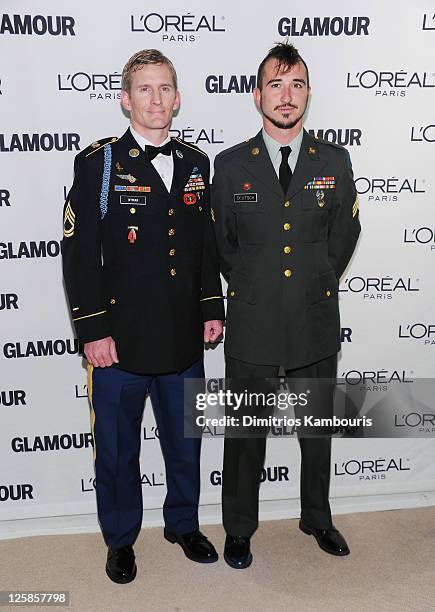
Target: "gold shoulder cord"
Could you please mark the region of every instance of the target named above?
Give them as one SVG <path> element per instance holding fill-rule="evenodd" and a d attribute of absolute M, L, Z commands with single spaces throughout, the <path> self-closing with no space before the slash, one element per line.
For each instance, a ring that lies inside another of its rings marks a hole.
<path fill-rule="evenodd" d="M 118 139 L 118 137 L 112 137 L 112 139 L 105 143 L 98 146 L 91 151 L 87 154 L 86 153 L 86 157 L 88 157 L 94 153 L 99 150 L 107 144 L 112 144 L 112 143 L 117 141 Z"/>
<path fill-rule="evenodd" d="M 193 150 L 204 155 L 204 156 L 208 158 L 208 155 L 203 151 L 199 149 L 184 142 L 177 137 L 173 139 L 177 141 L 182 145 L 192 149 Z"/>

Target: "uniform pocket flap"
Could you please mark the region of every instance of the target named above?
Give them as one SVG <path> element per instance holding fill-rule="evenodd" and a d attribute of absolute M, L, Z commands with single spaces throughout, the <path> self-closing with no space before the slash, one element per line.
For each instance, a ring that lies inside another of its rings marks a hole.
<path fill-rule="evenodd" d="M 233 204 L 233 208 L 234 212 L 239 213 L 264 213 L 263 206 L 261 203 L 255 202 L 238 202 Z"/>
<path fill-rule="evenodd" d="M 337 297 L 338 289 L 338 282 L 334 272 L 331 270 L 308 282 L 306 291 L 307 301 L 308 304 L 314 304 L 320 301 L 332 299 Z"/>
<path fill-rule="evenodd" d="M 156 214 L 158 211 L 157 207 L 149 204 L 143 205 L 134 204 L 126 205 L 115 205 L 111 206 L 109 203 L 109 215 L 124 215 L 132 219 L 143 216 L 148 215 Z"/>
<path fill-rule="evenodd" d="M 233 273 L 230 278 L 227 294 L 228 301 L 237 300 L 241 300 L 250 304 L 255 304 L 256 302 L 255 282 L 250 278 L 237 273 Z"/>

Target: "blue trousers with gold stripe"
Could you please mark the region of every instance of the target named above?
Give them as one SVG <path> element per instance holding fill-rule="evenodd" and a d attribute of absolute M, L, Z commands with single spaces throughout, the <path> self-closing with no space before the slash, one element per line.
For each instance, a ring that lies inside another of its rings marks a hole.
<path fill-rule="evenodd" d="M 146 394 L 150 393 L 166 470 L 167 493 L 163 509 L 166 530 L 179 534 L 188 533 L 198 529 L 198 507 L 200 488 L 200 454 L 201 440 L 184 438 L 184 379 L 205 377 L 202 358 L 180 374 L 148 375 L 138 375 L 116 368 L 94 368 L 89 365 L 88 386 L 91 405 L 91 420 L 93 424 L 97 506 L 100 525 L 107 545 L 113 548 L 117 548 L 134 543 L 141 528 L 143 508 L 142 503 L 142 489 L 139 460 L 141 435 L 141 423 Z"/>

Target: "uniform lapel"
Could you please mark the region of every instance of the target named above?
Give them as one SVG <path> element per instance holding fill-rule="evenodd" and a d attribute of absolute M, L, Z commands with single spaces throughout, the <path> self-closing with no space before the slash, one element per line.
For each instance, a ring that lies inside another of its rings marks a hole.
<path fill-rule="evenodd" d="M 303 138 L 296 166 L 288 190 L 287 197 L 291 198 L 303 188 L 314 177 L 319 175 L 321 170 L 327 165 L 327 161 L 320 158 L 319 154 L 317 141 L 304 130 Z"/>
<path fill-rule="evenodd" d="M 173 178 L 171 186 L 171 195 L 183 190 L 188 181 L 194 167 L 191 159 L 184 147 L 182 152 L 180 148 L 177 149 L 177 144 L 175 140 L 173 140 L 173 149 L 172 153 L 174 162 L 174 169 Z M 178 149 L 182 154 L 181 158 L 177 153 Z"/>
<path fill-rule="evenodd" d="M 282 197 L 283 194 L 282 189 L 270 158 L 260 131 L 249 143 L 248 150 L 248 156 L 245 161 L 244 166 L 250 174 L 258 179 L 266 185 L 268 189 L 272 190 Z"/>

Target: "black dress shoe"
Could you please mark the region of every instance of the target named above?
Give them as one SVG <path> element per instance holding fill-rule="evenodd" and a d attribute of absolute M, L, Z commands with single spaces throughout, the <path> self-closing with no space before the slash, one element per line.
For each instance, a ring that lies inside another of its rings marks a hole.
<path fill-rule="evenodd" d="M 309 526 L 300 519 L 299 527 L 303 532 L 309 535 L 313 535 L 316 539 L 319 547 L 327 553 L 339 556 L 347 556 L 350 552 L 347 544 L 341 533 L 333 526 L 327 529 L 321 529 L 313 528 Z"/>
<path fill-rule="evenodd" d="M 236 569 L 243 569 L 248 567 L 252 564 L 253 557 L 250 551 L 250 537 L 234 536 L 227 535 L 226 537 L 224 553 L 224 558 L 227 564 Z"/>
<path fill-rule="evenodd" d="M 117 549 L 113 549 L 109 547 L 107 556 L 106 571 L 107 576 L 113 581 L 119 584 L 129 583 L 135 579 L 137 571 L 134 552 L 132 546 L 128 545 Z"/>
<path fill-rule="evenodd" d="M 182 548 L 186 557 L 193 561 L 201 563 L 212 563 L 218 561 L 218 555 L 213 545 L 199 530 L 186 534 L 179 535 L 168 531 L 165 528 L 164 533 L 165 539 L 172 543 L 178 543 Z"/>

